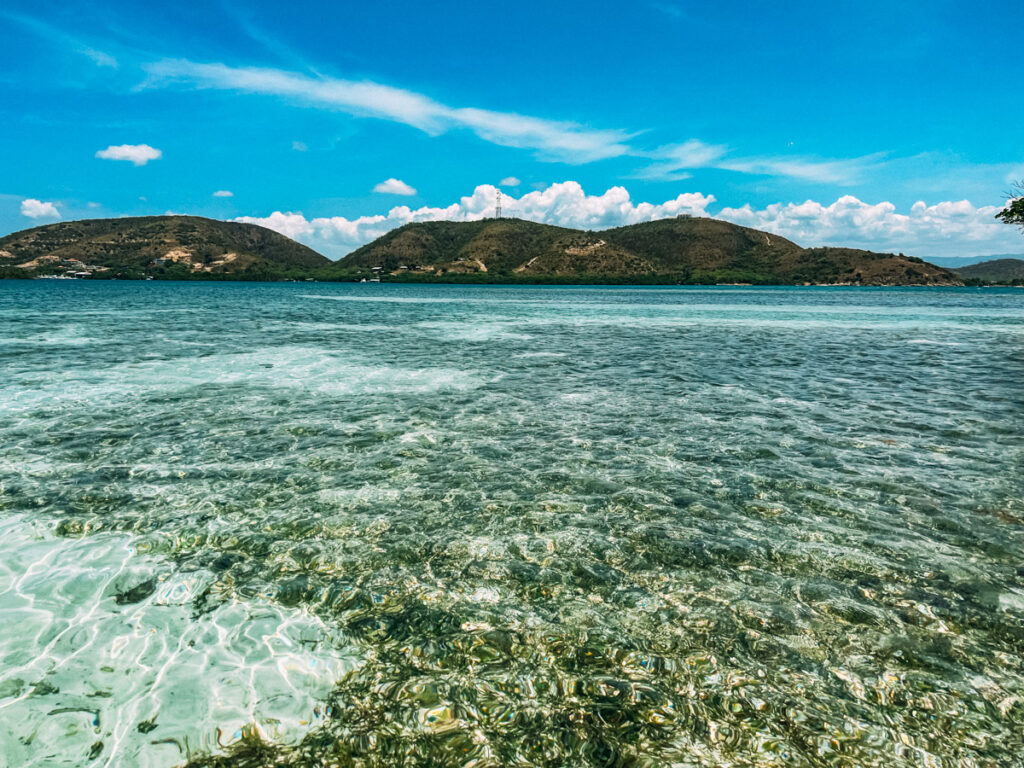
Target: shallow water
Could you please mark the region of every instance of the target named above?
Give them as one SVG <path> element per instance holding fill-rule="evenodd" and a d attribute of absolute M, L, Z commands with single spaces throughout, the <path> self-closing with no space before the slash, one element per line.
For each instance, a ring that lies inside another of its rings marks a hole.
<path fill-rule="evenodd" d="M 967 289 L 541 288 L 302 284 L 61 283 L 0 281 L 0 764 L 23 766 L 338 765 L 381 766 L 1002 766 L 1023 764 L 1024 721 L 1024 291 Z"/>

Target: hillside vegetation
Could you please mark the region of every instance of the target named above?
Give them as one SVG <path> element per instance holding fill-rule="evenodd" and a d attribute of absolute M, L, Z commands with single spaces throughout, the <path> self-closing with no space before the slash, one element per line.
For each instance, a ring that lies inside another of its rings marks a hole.
<path fill-rule="evenodd" d="M 593 232 L 563 228 L 516 219 L 486 220 L 471 222 L 425 222 L 405 225 L 358 249 L 338 263 L 341 269 L 376 269 L 398 280 L 449 280 L 489 282 L 548 281 L 615 282 L 692 282 L 811 283 L 877 285 L 959 285 L 960 278 L 950 271 L 911 257 L 843 248 L 804 248 L 784 238 L 714 219 L 679 217 Z"/>
<path fill-rule="evenodd" d="M 1024 259 L 1008 258 L 991 260 L 957 268 L 953 270 L 966 280 L 1010 284 L 1024 284 Z"/>
<path fill-rule="evenodd" d="M 256 225 L 185 216 L 156 216 L 64 222 L 32 228 L 0 238 L 0 277 L 27 277 L 66 274 L 96 278 L 113 277 L 170 279 L 327 280 L 380 279 L 393 281 L 567 283 L 724 283 L 875 285 L 955 285 L 963 282 L 957 274 L 915 258 L 843 248 L 805 248 L 782 237 L 714 219 L 683 217 L 642 223 L 600 231 L 583 231 L 516 219 L 491 219 L 469 222 L 430 222 L 409 224 L 392 231 L 336 262 L 278 233 Z"/>
<path fill-rule="evenodd" d="M 45 274 L 71 270 L 88 272 L 96 276 L 140 277 L 145 274 L 159 277 L 215 279 L 221 277 L 268 279 L 295 275 L 299 276 L 332 265 L 327 258 L 279 233 L 253 224 L 220 221 L 191 216 L 153 216 L 63 222 L 28 229 L 0 238 L 0 268 L 11 277 L 20 273 Z"/>

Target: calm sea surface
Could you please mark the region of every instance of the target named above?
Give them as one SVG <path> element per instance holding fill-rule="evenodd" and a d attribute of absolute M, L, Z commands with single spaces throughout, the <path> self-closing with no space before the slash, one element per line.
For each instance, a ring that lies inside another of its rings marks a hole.
<path fill-rule="evenodd" d="M 1024 291 L 960 289 L 568 288 L 0 281 L 0 765 L 9 766 L 578 766 L 1020 766 L 1024 760 Z"/>

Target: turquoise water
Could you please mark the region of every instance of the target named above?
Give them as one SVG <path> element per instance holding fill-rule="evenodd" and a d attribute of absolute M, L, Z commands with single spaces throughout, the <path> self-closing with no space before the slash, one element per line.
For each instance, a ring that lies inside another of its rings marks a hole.
<path fill-rule="evenodd" d="M 956 289 L 568 288 L 0 281 L 0 764 L 15 766 L 754 766 L 1006 766 L 1024 761 L 1024 291 Z"/>

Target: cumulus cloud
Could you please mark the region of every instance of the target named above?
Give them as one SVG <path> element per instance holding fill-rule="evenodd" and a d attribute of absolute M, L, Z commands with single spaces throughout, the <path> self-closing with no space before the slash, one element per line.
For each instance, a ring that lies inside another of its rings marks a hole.
<path fill-rule="evenodd" d="M 760 209 L 749 206 L 721 208 L 713 217 L 782 235 L 804 246 L 837 245 L 889 252 L 901 252 L 927 259 L 1021 251 L 1020 233 L 992 218 L 999 206 L 974 206 L 968 201 L 928 203 L 918 202 L 902 213 L 891 202 L 867 203 L 848 195 L 828 204 L 813 201 L 773 204 Z M 602 229 L 681 215 L 710 216 L 716 197 L 696 192 L 683 193 L 663 202 L 634 202 L 625 187 L 615 186 L 598 195 L 588 195 L 577 181 L 565 181 L 516 197 L 503 193 L 503 208 L 506 216 L 580 229 Z M 266 217 L 242 217 L 235 219 L 268 227 L 337 258 L 399 226 L 412 222 L 477 220 L 493 216 L 498 187 L 480 184 L 471 194 L 443 207 L 394 206 L 386 213 L 350 218 L 339 216 L 307 219 L 302 213 L 277 211 Z"/>
<path fill-rule="evenodd" d="M 234 221 L 254 224 L 271 229 L 293 239 L 307 242 L 316 232 L 312 224 L 300 213 L 284 213 L 276 211 L 266 217 L 252 217 L 244 216 L 235 218 Z"/>
<path fill-rule="evenodd" d="M 46 202 L 30 198 L 22 201 L 20 207 L 21 214 L 27 217 L 35 219 L 44 218 L 61 218 L 61 215 L 56 206 L 53 202 Z"/>
<path fill-rule="evenodd" d="M 132 145 L 126 144 L 122 145 L 112 145 L 105 149 L 96 152 L 96 157 L 102 159 L 124 161 L 130 161 L 136 166 L 144 166 L 151 160 L 159 159 L 162 155 L 162 151 L 146 144 Z"/>
<path fill-rule="evenodd" d="M 403 181 L 395 178 L 390 178 L 375 185 L 373 189 L 374 193 L 391 194 L 405 196 L 412 196 L 417 194 L 417 190 Z"/>
<path fill-rule="evenodd" d="M 504 178 L 499 182 L 499 186 L 506 187 L 517 187 L 521 185 L 521 180 L 514 176 L 509 176 Z"/>
<path fill-rule="evenodd" d="M 234 196 L 233 192 L 229 190 L 218 190 L 213 193 L 212 197 L 226 198 L 230 198 Z"/>
<path fill-rule="evenodd" d="M 829 205 L 810 200 L 800 203 L 777 203 L 758 210 L 748 205 L 737 208 L 725 208 L 717 213 L 717 217 L 742 225 L 775 233 L 804 245 L 838 245 L 885 251 L 905 252 L 925 259 L 991 253 L 1020 246 L 1019 239 L 1014 240 L 994 217 L 999 206 L 976 207 L 967 200 L 938 202 L 931 206 L 920 200 L 903 213 L 891 202 L 867 203 L 847 194 Z"/>
<path fill-rule="evenodd" d="M 594 229 L 610 227 L 684 214 L 706 216 L 708 206 L 714 202 L 714 196 L 697 193 L 685 193 L 662 203 L 633 202 L 625 187 L 613 187 L 601 195 L 587 195 L 577 181 L 567 181 L 525 194 L 518 198 L 503 193 L 503 208 L 507 216 L 563 226 Z M 447 206 L 412 208 L 408 206 L 393 207 L 385 214 L 365 216 L 351 219 L 339 216 L 308 219 L 300 213 L 277 211 L 266 217 L 240 217 L 234 220 L 262 225 L 309 244 L 333 257 L 339 257 L 399 226 L 412 222 L 451 220 L 478 220 L 493 216 L 498 188 L 492 185 L 479 185 L 473 193 Z"/>

